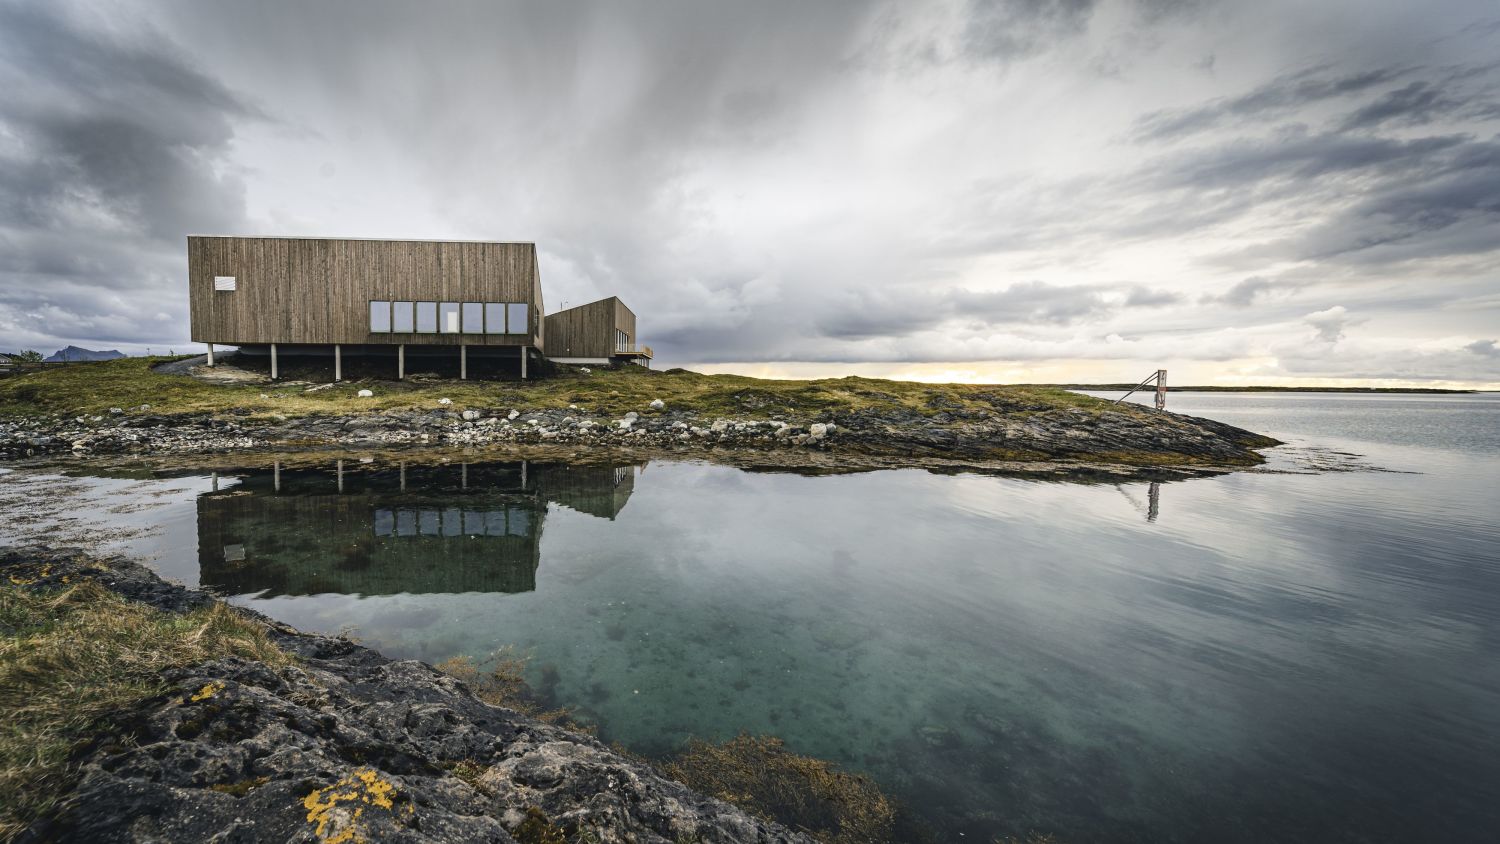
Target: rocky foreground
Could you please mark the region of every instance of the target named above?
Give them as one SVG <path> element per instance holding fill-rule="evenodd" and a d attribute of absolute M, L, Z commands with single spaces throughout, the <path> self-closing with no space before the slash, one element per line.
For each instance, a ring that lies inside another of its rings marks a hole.
<path fill-rule="evenodd" d="M 654 402 L 619 416 L 601 416 L 578 408 L 535 410 L 516 408 L 393 410 L 368 414 L 261 418 L 242 408 L 219 413 L 159 415 L 146 405 L 87 416 L 36 416 L 0 421 L 0 457 L 16 458 L 39 455 L 178 454 L 327 447 L 556 445 L 641 448 L 672 453 L 759 453 L 771 464 L 782 454 L 789 463 L 808 453 L 884 458 L 895 464 L 911 458 L 937 458 L 975 463 L 1053 461 L 1095 464 L 1219 467 L 1253 465 L 1263 460 L 1253 449 L 1276 445 L 1277 441 L 1223 423 L 1126 405 L 1104 411 L 1046 406 L 1026 407 L 998 394 L 988 409 L 934 407 L 927 414 L 896 406 L 829 413 L 817 421 L 781 418 L 719 418 Z"/>
<path fill-rule="evenodd" d="M 461 682 L 417 661 L 392 661 L 345 639 L 307 635 L 269 621 L 275 643 L 298 658 L 297 665 L 280 669 L 240 659 L 223 659 L 167 672 L 168 690 L 110 718 L 112 728 L 74 751 L 81 778 L 59 813 L 22 833 L 20 841 L 156 842 L 160 841 L 457 842 L 813 842 L 810 837 L 755 818 L 730 805 L 704 796 L 589 738 L 482 702 Z M 87 577 L 130 599 L 175 614 L 210 603 L 209 595 L 163 582 L 142 565 L 114 558 L 103 569 L 82 555 L 29 550 L 0 553 L 0 572 L 29 589 L 61 588 Z"/>

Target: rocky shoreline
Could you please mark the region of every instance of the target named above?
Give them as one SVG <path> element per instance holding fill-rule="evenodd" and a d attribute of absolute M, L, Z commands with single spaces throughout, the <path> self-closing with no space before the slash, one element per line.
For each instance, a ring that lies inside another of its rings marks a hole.
<path fill-rule="evenodd" d="M 59 811 L 22 833 L 19 841 L 287 841 L 600 842 L 814 842 L 810 838 L 693 791 L 593 739 L 481 701 L 465 683 L 417 661 L 392 661 L 346 639 L 306 634 L 242 609 L 268 626 L 275 644 L 296 657 L 296 664 L 280 669 L 235 657 L 164 672 L 167 690 L 109 718 L 107 728 L 74 750 L 71 761 L 80 776 Z M 87 578 L 128 599 L 171 613 L 186 613 L 214 601 L 208 594 L 164 582 L 138 563 L 120 557 L 99 561 L 78 552 L 29 548 L 0 551 L 0 570 L 23 589 L 65 589 Z"/>
<path fill-rule="evenodd" d="M 0 421 L 0 459 L 49 456 L 212 454 L 238 451 L 331 448 L 562 446 L 602 449 L 620 448 L 790 467 L 841 460 L 897 466 L 939 460 L 979 466 L 1046 462 L 1094 466 L 1180 468 L 1225 470 L 1263 462 L 1255 449 L 1278 445 L 1276 440 L 1210 420 L 1125 406 L 1103 411 L 1050 407 L 1011 407 L 997 394 L 993 411 L 935 408 L 929 415 L 898 407 L 830 413 L 818 420 L 778 418 L 709 418 L 691 410 L 673 409 L 658 402 L 617 417 L 598 415 L 576 407 L 543 410 L 512 408 L 406 410 L 354 415 L 263 416 L 239 407 L 220 413 L 154 414 L 149 406 L 114 408 L 107 414 L 84 416 L 30 416 Z"/>

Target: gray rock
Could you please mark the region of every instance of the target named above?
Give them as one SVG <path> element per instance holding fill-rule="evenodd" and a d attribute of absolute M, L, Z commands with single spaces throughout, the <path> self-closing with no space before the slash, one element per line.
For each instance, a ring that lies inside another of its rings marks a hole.
<path fill-rule="evenodd" d="M 813 844 L 813 840 L 672 782 L 646 764 L 621 756 L 594 739 L 479 701 L 465 684 L 416 661 L 392 661 L 344 639 L 307 635 L 273 624 L 272 639 L 299 658 L 296 664 L 279 669 L 233 657 L 164 672 L 167 690 L 115 715 L 114 722 L 129 725 L 130 741 L 101 740 L 79 750 L 74 759 L 81 777 L 60 816 L 22 833 L 23 840 L 123 842 L 188 841 L 327 841 L 346 834 L 349 840 L 420 842 L 510 842 L 530 810 L 560 828 L 590 830 L 589 841 L 670 844 L 681 841 Z M 208 595 L 166 583 L 134 562 L 111 559 L 108 572 L 87 571 L 88 558 L 54 556 L 43 588 L 87 573 L 121 594 L 171 613 L 208 605 Z M 0 552 L 0 574 L 36 564 L 37 549 Z"/>

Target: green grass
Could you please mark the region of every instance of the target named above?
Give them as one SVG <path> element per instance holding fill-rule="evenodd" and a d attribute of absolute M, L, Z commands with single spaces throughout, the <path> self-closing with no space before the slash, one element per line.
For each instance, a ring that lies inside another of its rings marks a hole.
<path fill-rule="evenodd" d="M 645 412 L 650 401 L 659 398 L 671 409 L 689 409 L 709 418 L 777 418 L 815 421 L 836 412 L 878 407 L 903 408 L 928 415 L 944 410 L 979 409 L 1018 415 L 1059 408 L 1097 411 L 1109 407 L 1105 401 L 1050 387 L 932 384 L 852 377 L 814 380 L 771 380 L 732 375 L 706 375 L 678 369 L 659 371 L 634 366 L 596 368 L 587 374 L 569 367 L 555 377 L 532 381 L 354 380 L 308 394 L 302 385 L 210 385 L 187 376 L 160 374 L 149 367 L 167 358 L 127 358 L 65 367 L 0 380 L 0 416 L 105 414 L 114 406 L 128 411 L 148 403 L 152 414 L 221 413 L 244 408 L 256 416 L 342 415 L 396 410 L 436 408 L 439 397 L 452 399 L 451 409 L 490 408 L 550 409 L 578 405 L 591 413 L 617 415 L 630 410 Z M 360 388 L 373 390 L 374 398 L 357 398 Z"/>
<path fill-rule="evenodd" d="M 13 576 L 0 590 L 0 711 L 6 715 L 0 738 L 0 841 L 10 841 L 33 821 L 49 812 L 72 786 L 77 775 L 67 764 L 74 743 L 97 736 L 110 714 L 165 691 L 159 676 L 163 670 L 233 655 L 274 665 L 288 664 L 292 658 L 271 643 L 263 626 L 238 615 L 222 603 L 183 615 L 168 614 L 128 601 L 88 580 L 59 591 L 41 592 L 24 589 L 25 579 Z M 210 697 L 215 690 L 206 686 L 198 693 Z"/>

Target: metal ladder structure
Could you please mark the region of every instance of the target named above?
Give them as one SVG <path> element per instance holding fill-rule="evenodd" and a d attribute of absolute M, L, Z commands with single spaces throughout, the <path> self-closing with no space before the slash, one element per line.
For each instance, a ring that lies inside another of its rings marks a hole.
<path fill-rule="evenodd" d="M 1123 396 L 1116 400 L 1113 404 L 1118 404 L 1153 381 L 1155 382 L 1155 409 L 1159 410 L 1165 410 L 1167 389 L 1166 384 L 1167 369 L 1159 369 L 1144 379 Z"/>

